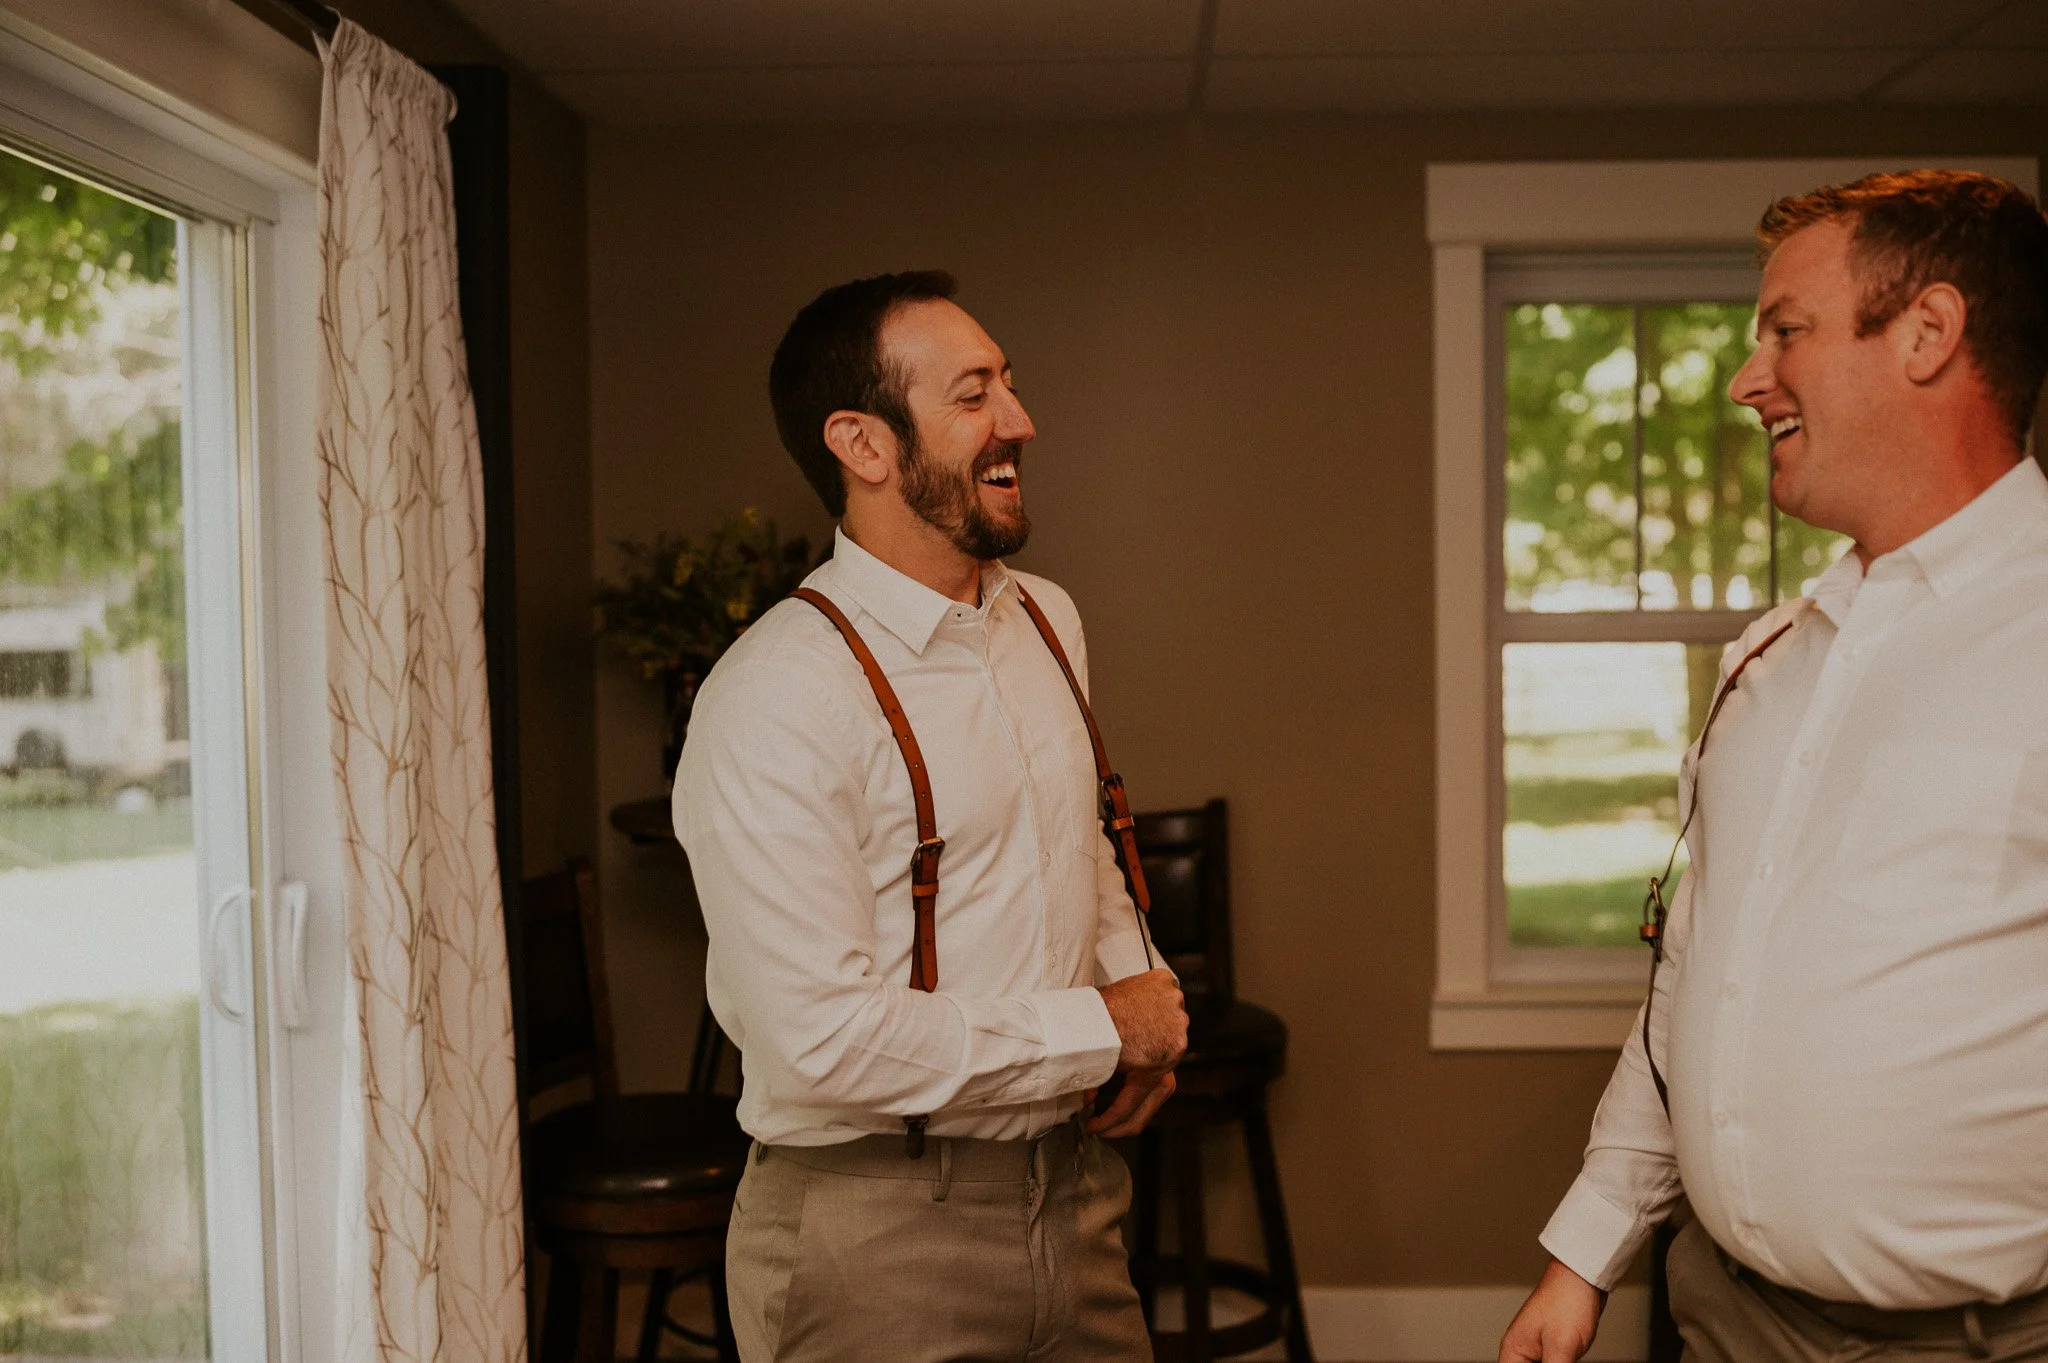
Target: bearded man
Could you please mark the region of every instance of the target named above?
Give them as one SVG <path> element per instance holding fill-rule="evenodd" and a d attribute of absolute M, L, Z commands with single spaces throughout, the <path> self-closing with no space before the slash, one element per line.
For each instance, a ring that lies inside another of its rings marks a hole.
<path fill-rule="evenodd" d="M 863 279 L 828 290 L 799 312 L 775 353 L 768 385 L 781 439 L 839 523 L 832 557 L 730 649 L 701 687 L 674 787 L 675 829 L 688 852 L 709 934 L 707 997 L 744 1056 L 740 1122 L 755 1140 L 728 1237 L 728 1296 L 744 1360 L 1133 1360 L 1151 1355 L 1118 1229 L 1129 1200 L 1129 1173 L 1101 1138 L 1136 1133 L 1171 1092 L 1187 1024 L 1175 976 L 1158 968 L 1097 810 L 1107 768 L 1086 709 L 1086 645 L 1072 600 L 1051 582 L 1004 568 L 1030 532 L 1021 494 L 1025 445 L 1035 437 L 1002 351 L 952 298 L 951 276 L 921 271 Z M 1088 1117 L 1089 1099 L 1116 1072 L 1126 1081 L 1106 1110 Z"/>

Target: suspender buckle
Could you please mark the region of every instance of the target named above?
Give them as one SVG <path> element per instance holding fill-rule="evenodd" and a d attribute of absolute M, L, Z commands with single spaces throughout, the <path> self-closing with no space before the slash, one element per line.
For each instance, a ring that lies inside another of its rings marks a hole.
<path fill-rule="evenodd" d="M 946 845 L 944 837 L 935 836 L 920 841 L 914 850 L 911 860 L 911 872 L 914 880 L 935 877 L 938 860 Z"/>

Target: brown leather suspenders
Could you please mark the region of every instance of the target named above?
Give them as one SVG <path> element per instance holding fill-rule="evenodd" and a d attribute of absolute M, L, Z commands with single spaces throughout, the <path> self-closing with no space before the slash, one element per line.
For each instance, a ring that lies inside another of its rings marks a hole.
<path fill-rule="evenodd" d="M 874 655 L 843 612 L 828 598 L 813 589 L 800 587 L 792 594 L 818 609 L 835 625 L 860 664 L 883 711 L 908 771 L 913 793 L 918 840 L 911 859 L 912 891 L 916 925 L 910 987 L 927 992 L 936 990 L 937 974 L 935 919 L 938 861 L 946 843 L 937 833 L 932 789 L 919 744 L 897 697 Z"/>
<path fill-rule="evenodd" d="M 1664 957 L 1664 932 L 1668 911 L 1663 891 L 1675 865 L 1676 852 L 1682 844 L 1699 809 L 1699 762 L 1703 760 L 1712 726 L 1747 667 L 1794 627 L 1801 617 L 1795 614 L 1744 655 L 1723 682 L 1704 722 L 1695 755 L 1695 781 L 1692 801 L 1674 843 L 1663 875 L 1650 877 L 1639 935 L 1652 949 L 1653 957 L 1642 1020 L 1644 1054 L 1655 1088 L 1668 1117 L 1670 1112 L 1668 1086 L 1652 1054 L 1650 1025 L 1657 971 Z"/>
<path fill-rule="evenodd" d="M 817 608 L 835 626 L 858 661 L 880 705 L 906 765 L 913 792 L 918 838 L 911 860 L 912 891 L 915 914 L 915 938 L 910 985 L 916 990 L 936 991 L 938 979 L 935 919 L 939 859 L 946 843 L 937 832 L 930 778 L 917 741 L 899 700 L 875 657 L 845 614 L 826 596 L 812 588 L 798 588 L 792 595 Z M 1111 767 L 1099 729 L 1063 648 L 1045 615 L 1020 585 L 1016 585 L 1020 601 L 1057 662 L 1077 702 L 1090 737 L 1097 769 L 1104 825 L 1114 839 L 1133 901 L 1140 913 L 1140 933 L 1150 962 L 1152 948 L 1141 917 L 1150 910 L 1149 890 L 1145 882 L 1123 781 Z M 906 1151 L 911 1158 L 921 1157 L 926 1116 L 907 1118 Z"/>
<path fill-rule="evenodd" d="M 1076 701 L 1090 737 L 1096 765 L 1104 826 L 1116 843 L 1118 853 L 1134 903 L 1141 914 L 1150 912 L 1149 890 L 1143 872 L 1124 783 L 1111 766 L 1101 734 L 1090 707 L 1063 648 L 1047 618 L 1021 585 L 1016 588 L 1021 602 L 1041 636 L 1058 663 Z"/>

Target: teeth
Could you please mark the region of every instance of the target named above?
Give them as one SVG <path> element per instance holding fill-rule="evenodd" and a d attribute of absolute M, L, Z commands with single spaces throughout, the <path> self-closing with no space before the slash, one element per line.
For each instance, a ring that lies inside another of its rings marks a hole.
<path fill-rule="evenodd" d="M 982 475 L 982 482 L 995 482 L 1016 479 L 1016 469 L 1014 463 L 1006 463 L 991 468 Z"/>
<path fill-rule="evenodd" d="M 1790 434 L 1801 429 L 1803 425 L 1799 417 L 1787 415 L 1772 423 L 1768 429 L 1771 437 L 1774 441 L 1781 439 Z"/>

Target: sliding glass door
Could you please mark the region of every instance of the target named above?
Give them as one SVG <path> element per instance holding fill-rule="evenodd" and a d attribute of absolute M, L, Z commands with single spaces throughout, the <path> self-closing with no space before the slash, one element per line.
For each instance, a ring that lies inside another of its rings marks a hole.
<path fill-rule="evenodd" d="M 0 1356 L 248 1360 L 266 1356 L 258 974 L 244 634 L 254 596 L 241 559 L 248 484 L 243 236 L 232 228 L 166 211 L 45 163 L 0 148 Z"/>

